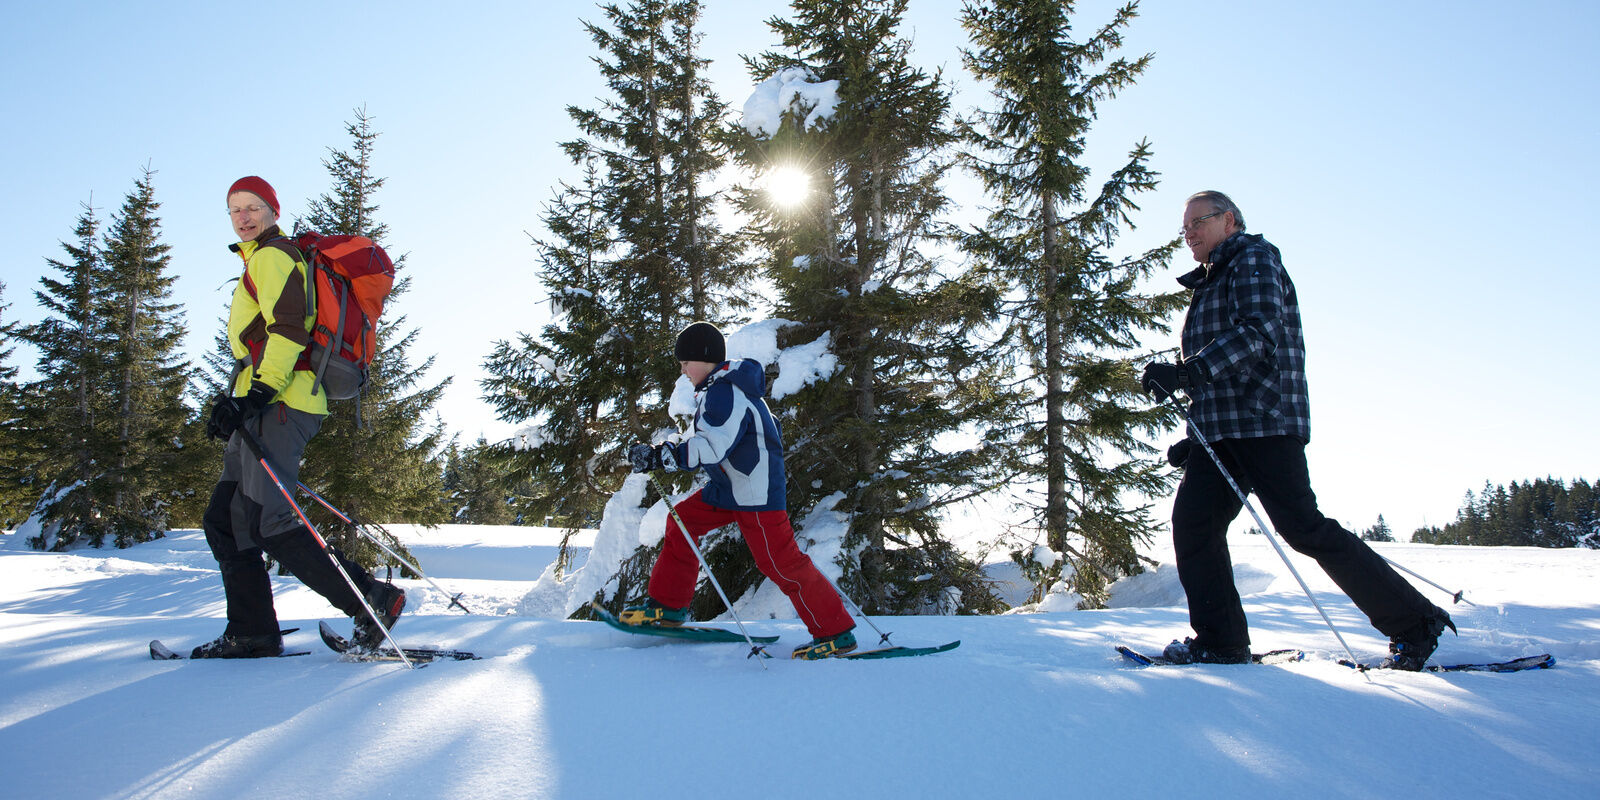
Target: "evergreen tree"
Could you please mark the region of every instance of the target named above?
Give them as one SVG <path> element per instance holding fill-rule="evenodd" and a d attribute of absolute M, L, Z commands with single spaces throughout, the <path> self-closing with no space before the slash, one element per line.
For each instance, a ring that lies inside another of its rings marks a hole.
<path fill-rule="evenodd" d="M 1548 478 L 1495 487 L 1487 482 L 1481 494 L 1467 493 L 1455 521 L 1442 527 L 1423 528 L 1413 533 L 1412 542 L 1438 544 L 1502 546 L 1574 547 L 1600 548 L 1600 501 L 1592 485 L 1582 479 L 1575 480 L 1569 488 L 1564 481 Z"/>
<path fill-rule="evenodd" d="M 446 462 L 445 489 L 452 508 L 452 522 L 464 524 L 507 525 L 517 521 L 504 488 L 506 482 L 501 464 L 488 457 L 489 444 L 481 437 L 473 447 L 463 450 L 453 441 L 447 451 Z"/>
<path fill-rule="evenodd" d="M 38 494 L 31 481 L 32 458 L 27 442 L 30 432 L 23 417 L 22 392 L 17 380 L 19 369 L 10 363 L 14 350 L 13 343 L 19 336 L 18 325 L 7 316 L 10 305 L 4 302 L 5 284 L 0 281 L 0 529 L 12 529 L 24 520 Z"/>
<path fill-rule="evenodd" d="M 1394 542 L 1395 539 L 1390 528 L 1380 513 L 1375 524 L 1361 533 L 1360 538 L 1366 541 L 1375 542 Z"/>
<path fill-rule="evenodd" d="M 506 480 L 537 489 L 516 499 L 518 514 L 535 524 L 547 518 L 570 528 L 594 523 L 627 467 L 619 452 L 632 442 L 658 439 L 667 427 L 666 400 L 678 374 L 671 354 L 675 333 L 696 318 L 727 326 L 749 302 L 741 290 L 750 268 L 739 260 L 739 245 L 717 227 L 712 210 L 718 199 L 707 187 L 726 157 L 712 133 L 726 109 L 702 76 L 706 61 L 696 56 L 700 3 L 692 1 L 636 0 L 625 5 L 602 5 L 606 24 L 585 23 L 601 55 L 595 60 L 611 92 L 598 109 L 568 108 L 583 137 L 562 144 L 584 175 L 578 185 L 563 184 L 541 217 L 550 238 L 535 241 L 556 319 L 538 335 L 520 334 L 515 342 L 498 342 L 486 362 L 485 395 L 504 419 L 528 425 L 511 442 L 494 449 L 509 467 Z M 616 586 L 637 586 L 654 555 L 645 549 L 629 559 Z"/>
<path fill-rule="evenodd" d="M 188 473 L 174 476 L 171 485 L 183 488 L 171 497 L 170 521 L 173 528 L 201 528 L 203 514 L 210 501 L 211 492 L 220 471 L 220 456 L 224 445 L 206 436 L 205 427 L 215 400 L 220 394 L 232 392 L 231 383 L 235 362 L 227 336 L 228 309 L 225 304 L 214 325 L 215 334 L 211 349 L 201 354 L 201 366 L 191 374 L 187 399 L 194 412 L 186 426 L 185 441 L 193 456 Z M 243 267 L 238 258 L 222 262 L 234 267 Z"/>
<path fill-rule="evenodd" d="M 950 275 L 932 252 L 938 218 L 948 202 L 938 184 L 949 165 L 943 155 L 955 139 L 949 123 L 950 88 L 909 61 L 910 41 L 899 34 L 904 0 L 796 0 L 791 19 L 770 20 L 783 49 L 747 59 L 756 80 L 810 84 L 809 99 L 788 104 L 778 128 L 738 131 L 739 160 L 761 176 L 780 166 L 803 166 L 811 172 L 811 195 L 796 208 L 778 208 L 753 188 L 744 190 L 740 203 L 752 220 L 751 234 L 770 254 L 766 273 L 776 289 L 775 316 L 795 323 L 783 330 L 779 344 L 824 346 L 837 368 L 789 397 L 775 398 L 785 431 L 790 513 L 800 521 L 825 503 L 849 518 L 842 588 L 869 613 L 976 612 L 999 608 L 976 566 L 942 535 L 940 511 L 980 491 L 992 474 L 990 447 L 951 448 L 945 439 L 1006 411 L 997 387 L 1003 366 L 986 356 L 966 333 L 985 319 L 994 293 Z M 836 89 L 837 104 L 824 104 L 828 89 Z"/>
<path fill-rule="evenodd" d="M 409 352 L 417 336 L 416 329 L 406 330 L 406 316 L 394 314 L 394 305 L 409 287 L 409 277 L 400 277 L 390 295 L 377 334 L 377 346 L 361 398 L 344 406 L 335 402 L 320 431 L 307 446 L 301 480 L 347 514 L 380 532 L 382 523 L 437 524 L 450 518 L 443 486 L 445 433 L 442 421 L 424 425 L 451 379 L 418 388 L 423 375 L 435 361 L 431 356 L 413 368 Z M 353 146 L 347 151 L 329 148 L 330 157 L 322 162 L 333 179 L 333 190 L 308 202 L 308 214 L 295 225 L 327 234 L 363 235 L 386 247 L 387 226 L 377 221 L 376 193 L 386 181 L 374 173 L 372 157 L 378 134 L 364 108 L 355 111 L 355 121 L 345 124 Z M 350 556 L 367 567 L 379 559 L 378 550 L 323 510 L 313 507 L 313 521 Z M 395 260 L 397 274 L 404 270 L 404 257 Z"/>
<path fill-rule="evenodd" d="M 965 52 L 965 66 L 988 86 L 996 107 L 977 112 L 960 127 L 969 149 L 966 163 L 996 202 L 984 225 L 959 237 L 982 280 L 1006 287 L 995 353 L 1019 370 L 1003 387 L 1025 398 L 1022 413 L 998 419 L 988 436 L 1008 449 L 1015 482 L 1044 485 L 1044 497 L 1033 509 L 1049 550 L 1069 555 L 1041 577 L 1052 584 L 1065 570 L 1067 586 L 1093 607 L 1104 603 L 1111 580 L 1142 571 L 1135 549 L 1158 528 L 1146 505 L 1130 505 L 1130 497 L 1168 489 L 1167 473 L 1140 437 L 1169 427 L 1172 410 L 1141 397 L 1131 364 L 1149 356 L 1138 353 L 1140 333 L 1168 330 L 1166 319 L 1186 301 L 1183 293 L 1141 294 L 1137 285 L 1171 260 L 1177 241 L 1128 259 L 1113 260 L 1108 253 L 1124 226 L 1132 228 L 1137 196 L 1156 187 L 1149 142 L 1137 143 L 1122 166 L 1096 189 L 1084 161 L 1085 140 L 1101 103 L 1135 82 L 1152 57 L 1105 62 L 1138 12 L 1131 2 L 1084 41 L 1073 41 L 1073 3 L 1056 0 L 992 0 L 965 5 L 962 21 L 975 47 Z"/>
<path fill-rule="evenodd" d="M 109 535 L 120 548 L 161 535 L 167 525 L 171 498 L 193 488 L 174 481 L 174 476 L 188 473 L 197 457 L 183 399 L 187 368 L 179 350 L 184 329 L 181 310 L 169 301 L 173 279 L 166 274 L 169 247 L 161 242 L 151 170 L 146 170 L 113 218 L 101 244 L 94 241 L 100 223 L 87 205 L 75 231 L 77 246 L 63 244 L 72 262 L 48 261 L 66 280 L 42 279 L 37 299 L 52 316 L 28 329 L 24 337 L 40 349 L 39 372 L 43 379 L 29 389 L 24 414 L 45 452 L 36 471 L 50 488 L 42 502 L 45 531 L 34 545 L 61 550 L 81 541 L 99 547 Z"/>
<path fill-rule="evenodd" d="M 110 520 L 118 548 L 158 537 L 168 528 L 171 497 L 193 489 L 187 482 L 173 483 L 176 477 L 192 474 L 199 455 L 197 431 L 189 423 L 193 411 L 182 402 L 188 386 L 188 362 L 181 350 L 185 327 L 182 308 L 170 300 L 175 277 L 167 274 L 170 247 L 160 241 L 159 203 L 154 199 L 153 172 L 147 168 L 112 221 L 105 237 L 105 301 L 112 343 L 107 367 L 115 402 L 111 418 L 115 457 L 101 464 L 116 513 Z"/>
<path fill-rule="evenodd" d="M 105 402 L 108 349 L 107 316 L 98 312 L 105 268 L 98 238 L 100 222 L 91 204 L 85 204 L 73 231 L 74 243 L 61 242 L 68 260 L 45 260 L 61 277 L 42 276 L 34 295 L 46 318 L 21 330 L 21 337 L 40 351 L 35 367 L 40 379 L 25 387 L 23 401 L 23 435 L 32 445 L 27 473 L 36 476 L 35 491 L 44 530 L 30 545 L 42 549 L 63 549 L 80 540 L 103 540 L 105 532 L 100 526 L 102 500 L 95 492 L 98 460 L 107 447 Z"/>

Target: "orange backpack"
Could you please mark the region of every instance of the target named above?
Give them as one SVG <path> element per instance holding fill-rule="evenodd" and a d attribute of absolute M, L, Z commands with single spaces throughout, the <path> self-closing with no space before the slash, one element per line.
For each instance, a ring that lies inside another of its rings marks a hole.
<path fill-rule="evenodd" d="M 321 389 L 331 401 L 358 398 L 376 349 L 376 325 L 395 280 L 395 269 L 385 251 L 368 237 L 349 235 L 323 235 L 313 232 L 301 232 L 291 239 L 286 236 L 263 244 L 278 247 L 308 266 L 313 288 L 308 299 L 308 314 L 315 316 L 309 345 L 294 368 L 314 371 L 316 378 L 312 394 Z"/>

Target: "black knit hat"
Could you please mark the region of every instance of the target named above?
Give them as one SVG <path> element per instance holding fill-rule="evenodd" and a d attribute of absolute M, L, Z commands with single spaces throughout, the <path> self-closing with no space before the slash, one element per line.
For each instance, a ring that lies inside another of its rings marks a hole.
<path fill-rule="evenodd" d="M 675 348 L 675 356 L 677 361 L 698 361 L 716 364 L 725 360 L 725 340 L 720 331 L 713 325 L 707 322 L 695 322 L 684 329 L 677 337 Z"/>

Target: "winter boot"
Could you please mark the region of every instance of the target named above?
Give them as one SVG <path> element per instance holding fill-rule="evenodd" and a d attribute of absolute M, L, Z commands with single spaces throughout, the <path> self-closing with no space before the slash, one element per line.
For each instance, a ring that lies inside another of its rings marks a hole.
<path fill-rule="evenodd" d="M 406 598 L 403 590 L 387 582 L 376 582 L 364 593 L 368 603 L 377 614 L 384 629 L 391 630 L 404 609 Z M 360 616 L 354 617 L 355 628 L 353 642 L 358 647 L 369 650 L 375 649 L 386 642 L 384 632 L 375 624 L 373 619 L 364 612 Z"/>
<path fill-rule="evenodd" d="M 792 652 L 792 659 L 815 660 L 845 654 L 855 650 L 858 644 L 851 629 L 830 637 L 817 638 L 806 644 L 795 648 Z"/>
<path fill-rule="evenodd" d="M 1389 648 L 1390 655 L 1380 663 L 1380 667 L 1410 671 L 1421 671 L 1428 659 L 1437 648 L 1439 637 L 1447 626 L 1455 633 L 1456 628 L 1448 614 L 1435 606 L 1422 622 L 1402 635 L 1391 637 Z"/>
<path fill-rule="evenodd" d="M 1167 660 L 1176 664 L 1206 663 L 1211 664 L 1243 664 L 1252 662 L 1249 646 L 1229 647 L 1213 647 L 1202 644 L 1191 638 L 1185 638 L 1182 642 L 1174 641 L 1165 648 L 1162 655 Z"/>
<path fill-rule="evenodd" d="M 283 650 L 281 634 L 257 635 L 234 635 L 226 633 L 212 641 L 194 648 L 191 654 L 191 659 L 214 658 L 248 658 L 275 657 L 281 654 Z"/>
<path fill-rule="evenodd" d="M 689 618 L 688 608 L 672 608 L 663 605 L 648 597 L 641 603 L 636 603 L 625 607 L 617 619 L 624 624 L 629 625 L 675 627 L 683 625 Z"/>

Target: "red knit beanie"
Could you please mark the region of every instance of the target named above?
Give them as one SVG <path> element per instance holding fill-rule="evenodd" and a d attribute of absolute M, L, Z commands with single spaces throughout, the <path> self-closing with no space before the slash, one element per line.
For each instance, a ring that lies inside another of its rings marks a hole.
<path fill-rule="evenodd" d="M 274 190 L 264 179 L 256 176 L 247 176 L 234 182 L 228 191 L 228 196 L 241 191 L 252 193 L 262 199 L 273 211 L 275 216 L 280 216 L 280 206 Z"/>

